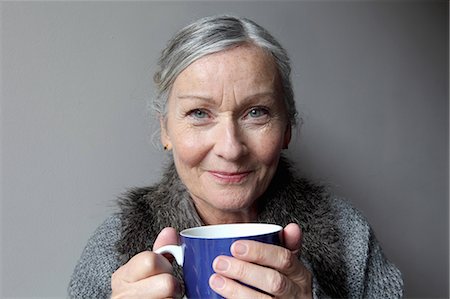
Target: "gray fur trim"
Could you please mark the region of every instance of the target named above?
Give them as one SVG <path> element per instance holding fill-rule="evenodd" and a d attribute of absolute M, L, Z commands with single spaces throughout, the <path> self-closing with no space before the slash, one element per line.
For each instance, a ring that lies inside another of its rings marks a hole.
<path fill-rule="evenodd" d="M 332 208 L 330 198 L 325 188 L 296 177 L 291 169 L 290 164 L 285 158 L 281 158 L 277 171 L 268 189 L 259 200 L 259 213 L 258 222 L 275 223 L 284 226 L 292 222 L 299 224 L 303 231 L 302 258 L 308 261 L 316 279 L 324 293 L 332 297 L 347 297 L 345 264 L 340 234 Z M 121 237 L 116 246 L 123 264 L 136 254 L 145 250 L 151 250 L 156 236 L 164 227 L 171 226 L 180 231 L 186 228 L 203 225 L 192 203 L 185 187 L 178 176 L 172 162 L 167 168 L 160 183 L 148 188 L 138 188 L 131 190 L 119 200 L 120 214 L 122 224 Z M 180 268 L 176 268 L 177 276 L 181 276 Z"/>

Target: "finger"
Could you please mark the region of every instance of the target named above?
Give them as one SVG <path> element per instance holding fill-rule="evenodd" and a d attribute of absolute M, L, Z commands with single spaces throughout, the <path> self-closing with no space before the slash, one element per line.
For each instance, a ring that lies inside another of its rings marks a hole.
<path fill-rule="evenodd" d="M 212 289 L 217 293 L 223 297 L 231 299 L 238 298 L 245 298 L 264 299 L 268 299 L 272 297 L 265 294 L 257 291 L 241 284 L 233 280 L 218 274 L 213 274 L 209 280 L 209 284 Z"/>
<path fill-rule="evenodd" d="M 160 248 L 161 247 L 167 245 L 178 245 L 179 241 L 177 232 L 174 228 L 170 227 L 166 227 L 159 233 L 154 243 L 153 247 L 153 251 Z"/>
<path fill-rule="evenodd" d="M 295 253 L 283 247 L 249 240 L 240 240 L 233 243 L 231 247 L 231 252 L 233 256 L 241 260 L 264 266 L 272 268 L 288 276 L 294 276 L 303 275 L 306 269 L 298 259 Z"/>
<path fill-rule="evenodd" d="M 238 259 L 226 256 L 218 256 L 213 263 L 213 268 L 215 272 L 225 277 L 242 282 L 277 297 L 293 298 L 296 293 L 296 286 L 287 277 L 276 270 L 240 260 Z"/>
<path fill-rule="evenodd" d="M 165 273 L 153 276 L 152 276 L 142 280 L 135 282 L 130 285 L 128 289 L 133 294 L 126 294 L 133 298 L 175 298 L 181 296 L 181 289 L 180 284 L 176 278 L 170 274 Z M 127 295 L 123 297 L 128 298 Z"/>
<path fill-rule="evenodd" d="M 154 251 L 165 245 L 178 245 L 179 243 L 178 233 L 177 232 L 174 228 L 170 227 L 166 227 L 159 233 L 154 243 L 153 247 L 153 251 Z M 166 253 L 162 255 L 171 263 L 172 263 L 174 259 L 171 254 Z"/>
<path fill-rule="evenodd" d="M 135 282 L 147 278 L 151 276 L 156 275 L 163 273 L 172 273 L 172 267 L 169 261 L 160 255 L 149 251 L 145 251 L 136 255 L 132 258 L 124 265 L 117 270 L 113 275 L 113 280 L 119 280 L 127 282 Z"/>
<path fill-rule="evenodd" d="M 295 252 L 296 254 L 301 248 L 301 243 L 302 233 L 300 228 L 297 224 L 293 223 L 289 223 L 283 230 L 283 234 L 284 246 L 290 250 Z"/>

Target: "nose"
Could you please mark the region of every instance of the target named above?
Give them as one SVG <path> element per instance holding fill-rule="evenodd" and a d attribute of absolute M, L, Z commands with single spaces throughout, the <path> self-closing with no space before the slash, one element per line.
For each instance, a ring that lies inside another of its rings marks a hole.
<path fill-rule="evenodd" d="M 230 116 L 230 118 L 222 121 L 222 123 L 218 124 L 218 129 L 215 133 L 215 140 L 214 151 L 216 155 L 228 161 L 236 161 L 245 156 L 248 151 L 243 132 L 237 123 Z"/>

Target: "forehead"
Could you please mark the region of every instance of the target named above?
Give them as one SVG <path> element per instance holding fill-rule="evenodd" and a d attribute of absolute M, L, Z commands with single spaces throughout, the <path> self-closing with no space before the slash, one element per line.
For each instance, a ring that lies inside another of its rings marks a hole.
<path fill-rule="evenodd" d="M 245 44 L 202 57 L 194 62 L 181 72 L 176 79 L 173 86 L 174 89 L 190 89 L 212 87 L 230 83 L 236 88 L 246 89 L 247 88 L 270 87 L 275 88 L 279 81 L 279 77 L 276 65 L 272 56 L 262 49 L 256 46 L 247 44 Z"/>

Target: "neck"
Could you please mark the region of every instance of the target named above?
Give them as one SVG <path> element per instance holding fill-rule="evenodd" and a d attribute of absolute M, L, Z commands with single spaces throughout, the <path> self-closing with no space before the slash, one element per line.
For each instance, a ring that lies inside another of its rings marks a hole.
<path fill-rule="evenodd" d="M 218 210 L 208 206 L 199 205 L 194 202 L 195 208 L 198 214 L 202 220 L 205 225 L 223 224 L 232 223 L 244 223 L 255 222 L 257 218 L 257 210 L 251 207 L 251 208 L 230 211 L 226 210 Z"/>

